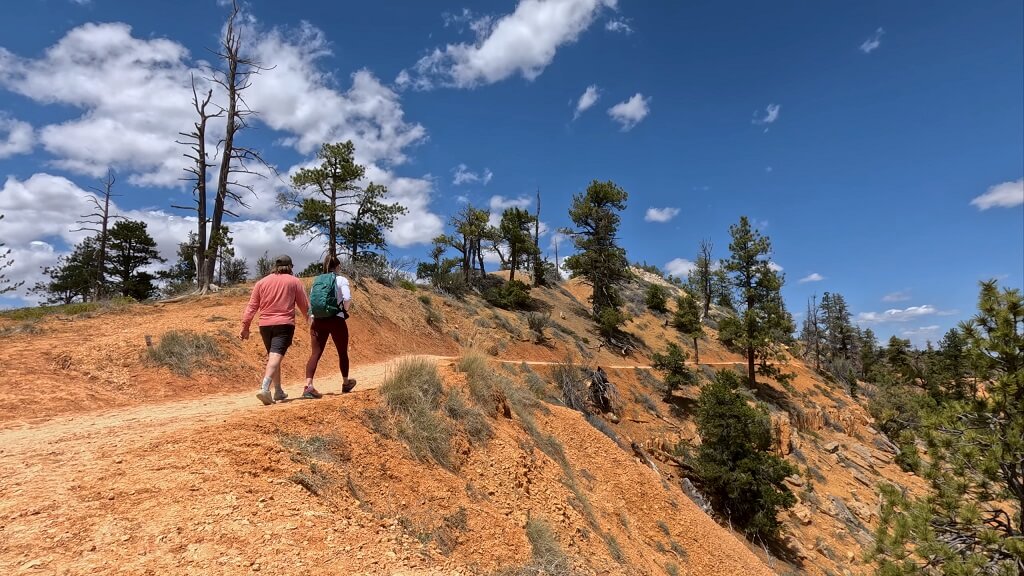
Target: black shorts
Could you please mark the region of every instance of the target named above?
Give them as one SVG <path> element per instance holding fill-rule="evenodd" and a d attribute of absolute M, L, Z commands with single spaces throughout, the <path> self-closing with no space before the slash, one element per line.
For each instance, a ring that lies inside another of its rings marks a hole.
<path fill-rule="evenodd" d="M 260 332 L 263 342 L 268 353 L 276 353 L 284 355 L 292 343 L 295 330 L 295 326 L 291 324 L 283 325 L 259 326 Z"/>

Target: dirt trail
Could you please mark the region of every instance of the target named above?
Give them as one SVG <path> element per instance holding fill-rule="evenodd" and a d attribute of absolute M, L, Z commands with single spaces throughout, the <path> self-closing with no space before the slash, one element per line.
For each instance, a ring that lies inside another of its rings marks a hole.
<path fill-rule="evenodd" d="M 140 434 L 166 433 L 221 421 L 227 416 L 243 411 L 265 409 L 259 405 L 251 391 L 243 393 L 211 395 L 183 401 L 151 404 L 58 417 L 39 423 L 9 423 L 6 428 L 0 423 L 0 469 L 14 465 L 26 454 L 41 447 L 51 447 L 60 442 L 62 450 L 77 452 L 66 442 L 97 441 L 114 444 L 124 437 L 131 436 L 137 440 Z M 402 355 L 385 361 L 353 368 L 350 376 L 359 382 L 353 393 L 376 389 L 385 378 L 389 367 L 404 359 L 419 358 L 438 362 L 453 361 L 455 357 L 431 355 Z M 284 387 L 290 398 L 276 406 L 296 407 L 307 401 L 301 398 L 302 382 L 287 383 Z M 317 387 L 328 397 L 339 395 L 336 391 L 341 388 L 341 374 L 316 380 Z M 507 360 L 497 362 L 514 365 L 551 366 L 561 363 L 549 361 Z M 648 365 L 605 365 L 610 369 L 653 369 Z M 710 362 L 706 365 L 731 365 L 735 362 Z"/>

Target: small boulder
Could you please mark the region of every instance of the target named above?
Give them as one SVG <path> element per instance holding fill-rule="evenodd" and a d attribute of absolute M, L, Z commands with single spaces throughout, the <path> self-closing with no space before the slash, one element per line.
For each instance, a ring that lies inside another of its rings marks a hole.
<path fill-rule="evenodd" d="M 838 452 L 840 446 L 838 442 L 832 441 L 822 445 L 822 449 L 829 453 L 835 454 L 834 453 Z"/>

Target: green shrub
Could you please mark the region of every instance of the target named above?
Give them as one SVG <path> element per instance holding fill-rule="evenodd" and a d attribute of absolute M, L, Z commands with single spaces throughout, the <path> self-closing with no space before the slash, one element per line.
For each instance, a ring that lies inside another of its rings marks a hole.
<path fill-rule="evenodd" d="M 648 285 L 645 295 L 646 306 L 652 311 L 660 313 L 664 313 L 668 311 L 667 305 L 668 291 L 661 285 L 652 283 Z"/>
<path fill-rule="evenodd" d="M 149 358 L 152 362 L 166 367 L 176 374 L 187 377 L 191 375 L 194 370 L 204 365 L 206 361 L 217 357 L 219 350 L 215 339 L 208 335 L 185 330 L 173 330 L 164 333 L 157 345 L 147 349 Z"/>
<path fill-rule="evenodd" d="M 539 344 L 545 341 L 546 337 L 545 338 L 544 330 L 551 324 L 550 313 L 531 312 L 527 314 L 527 322 L 528 326 L 535 336 L 535 343 Z"/>
<path fill-rule="evenodd" d="M 403 278 L 398 280 L 397 285 L 402 288 L 406 290 L 415 292 L 418 288 L 416 284 L 410 280 L 405 278 Z"/>
<path fill-rule="evenodd" d="M 486 301 L 492 305 L 507 310 L 524 310 L 530 307 L 532 300 L 529 294 L 530 287 L 524 283 L 518 280 L 512 280 L 505 283 L 498 287 L 490 288 L 484 291 L 483 296 Z"/>
<path fill-rule="evenodd" d="M 626 321 L 626 317 L 619 309 L 612 307 L 602 308 L 597 317 L 598 328 L 601 335 L 607 338 L 613 337 L 619 333 L 619 327 Z"/>

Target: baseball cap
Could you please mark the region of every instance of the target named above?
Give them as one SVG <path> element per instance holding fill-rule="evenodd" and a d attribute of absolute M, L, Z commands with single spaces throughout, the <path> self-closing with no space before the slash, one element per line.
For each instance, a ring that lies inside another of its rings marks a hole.
<path fill-rule="evenodd" d="M 275 258 L 275 266 L 284 266 L 291 267 L 293 266 L 292 259 L 287 255 L 280 255 Z"/>

